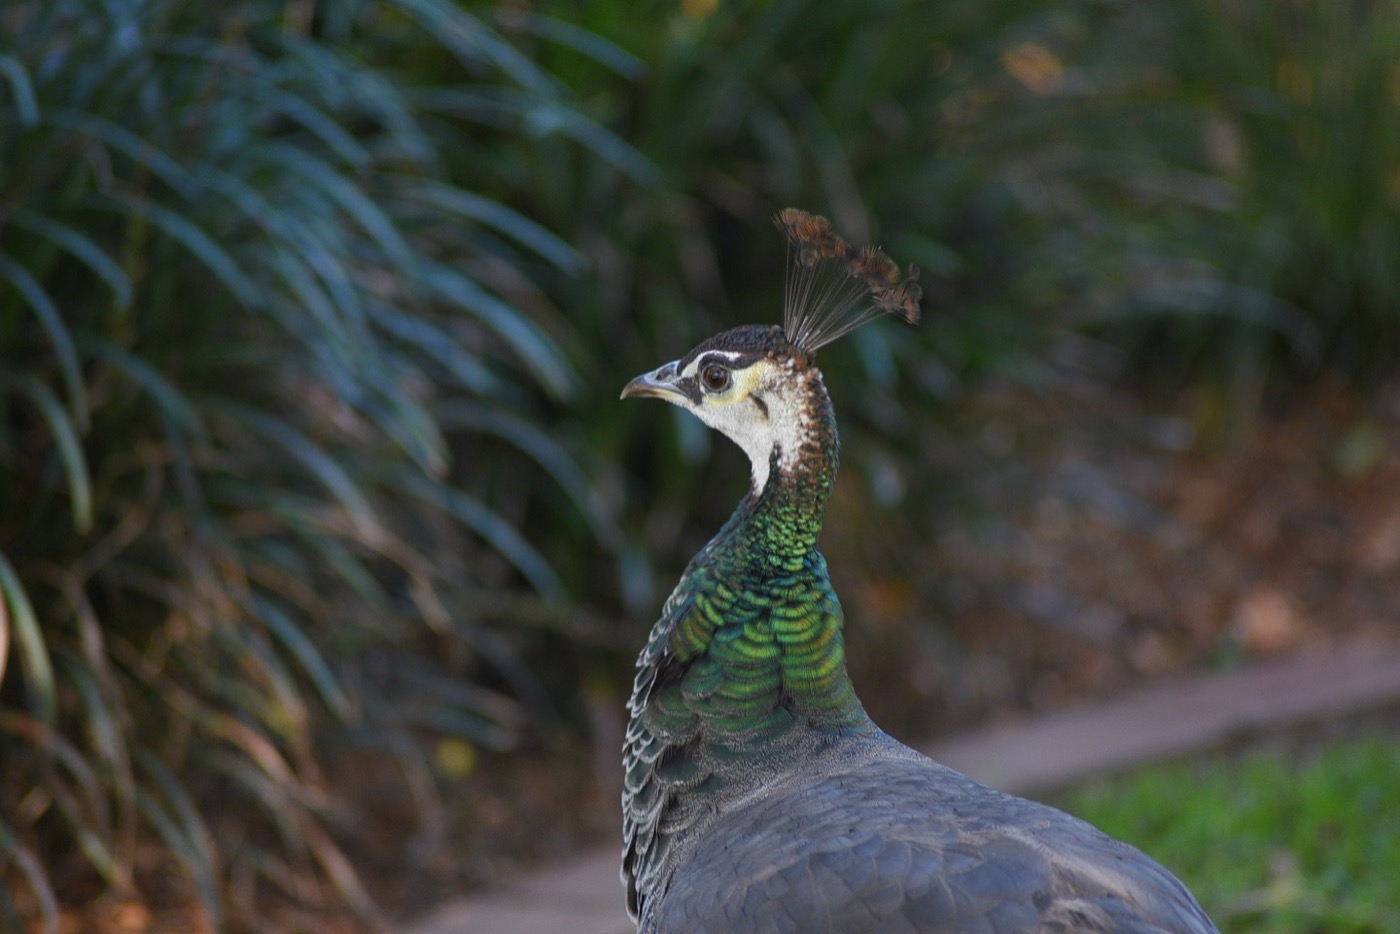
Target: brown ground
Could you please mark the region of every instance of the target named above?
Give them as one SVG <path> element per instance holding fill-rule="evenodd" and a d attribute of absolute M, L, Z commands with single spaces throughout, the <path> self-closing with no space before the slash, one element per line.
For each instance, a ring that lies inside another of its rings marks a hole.
<path fill-rule="evenodd" d="M 1100 389 L 1085 397 L 1034 397 L 1022 391 L 990 397 L 966 417 L 977 433 L 968 438 L 929 437 L 928 458 L 970 482 L 960 515 L 946 510 L 929 526 L 839 502 L 829 527 L 840 540 L 887 543 L 889 575 L 836 580 L 849 616 L 854 673 L 873 715 L 894 731 L 917 736 L 986 719 L 1113 693 L 1133 683 L 1174 671 L 1234 665 L 1246 658 L 1290 652 L 1366 631 L 1400 631 L 1400 397 L 1370 401 L 1339 392 L 1257 416 L 1232 439 L 1202 441 L 1188 417 L 1156 414 Z"/>

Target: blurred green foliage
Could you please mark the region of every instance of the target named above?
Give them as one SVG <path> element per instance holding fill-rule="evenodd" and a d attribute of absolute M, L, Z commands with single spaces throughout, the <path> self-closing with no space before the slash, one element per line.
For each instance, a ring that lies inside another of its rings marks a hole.
<path fill-rule="evenodd" d="M 435 790 L 423 737 L 454 737 L 491 750 L 511 747 L 526 716 L 550 717 L 549 695 L 497 620 L 562 614 L 564 589 L 554 568 L 519 531 L 521 509 L 548 509 L 607 547 L 618 535 L 566 435 L 543 432 L 532 413 L 577 394 L 580 376 L 562 348 L 570 330 L 542 287 L 579 269 L 576 250 L 503 202 L 491 141 L 507 135 L 540 140 L 589 124 L 570 110 L 555 81 L 474 16 L 443 0 L 316 4 L 245 0 L 215 6 L 184 0 L 46 0 L 6 4 L 0 15 L 0 588 L 6 612 L 0 614 L 0 927 L 19 930 L 21 915 L 56 923 L 52 872 L 73 885 L 92 875 L 123 897 L 179 865 L 212 927 L 249 922 L 267 894 L 374 910 L 336 838 L 353 835 L 355 816 L 326 786 L 325 757 L 387 755 L 426 816 Z M 518 478 L 509 501 L 493 491 L 502 476 Z"/>
<path fill-rule="evenodd" d="M 995 114 L 1020 87 L 1000 64 L 1007 31 L 1024 25 L 1026 7 L 1015 3 L 925 5 L 911 0 L 892 0 L 855 7 L 789 0 L 758 4 L 600 4 L 560 1 L 540 5 L 544 24 L 564 23 L 613 40 L 649 69 L 643 80 L 625 61 L 611 66 L 540 38 L 555 27 L 522 28 L 524 48 L 570 85 L 581 110 L 619 130 L 660 173 L 658 182 L 641 187 L 590 160 L 561 175 L 557 164 L 540 166 L 529 211 L 580 248 L 594 273 L 588 287 L 571 297 L 584 341 L 601 352 L 587 429 L 595 452 L 630 471 L 620 589 L 628 615 L 645 626 L 679 569 L 734 503 L 747 468 L 730 450 L 711 459 L 714 438 L 691 418 L 614 402 L 621 383 L 727 326 L 779 317 L 785 244 L 770 221 L 775 209 L 794 204 L 826 213 L 850 241 L 882 243 L 895 259 L 924 269 L 927 321 L 914 333 L 889 325 L 866 328 L 822 358 L 836 385 L 850 467 L 897 501 L 910 445 L 910 389 L 927 412 L 958 396 L 965 379 L 988 374 L 1028 377 L 1041 366 L 1035 355 L 1063 289 L 1053 268 L 1026 258 L 1041 220 L 1021 208 L 1006 179 L 1017 148 L 994 135 Z"/>
<path fill-rule="evenodd" d="M 1326 374 L 1369 387 L 1393 378 L 1400 363 L 1399 317 L 1400 166 L 1400 5 L 1390 0 L 1335 1 L 1189 0 L 1101 6 L 1094 30 L 1078 32 L 1061 52 L 1079 68 L 1065 75 L 1088 93 L 1050 96 L 1062 122 L 1063 174 L 1092 210 L 1076 212 L 1099 227 L 1080 260 L 1085 264 L 1082 306 L 1069 318 L 1131 352 L 1129 372 L 1139 382 L 1158 381 L 1174 389 L 1193 384 L 1222 394 L 1227 405 L 1251 411 L 1268 381 L 1298 384 Z"/>
<path fill-rule="evenodd" d="M 1239 760 L 1158 768 L 1092 787 L 1070 796 L 1063 806 L 1109 833 L 1141 847 L 1181 876 L 1223 930 L 1277 934 L 1393 931 L 1400 923 L 1400 901 L 1393 881 L 1400 870 L 1400 820 L 1389 805 L 1400 793 L 1400 747 L 1393 740 L 1375 739 L 1341 743 L 1301 765 L 1287 756 L 1258 754 Z"/>
<path fill-rule="evenodd" d="M 632 650 L 677 571 L 737 498 L 745 467 L 735 451 L 710 460 L 711 437 L 695 421 L 616 401 L 621 384 L 726 325 L 777 320 L 785 245 L 767 219 L 786 204 L 827 213 L 844 235 L 923 267 L 927 322 L 917 333 L 879 324 L 825 354 L 853 466 L 877 501 L 927 506 L 940 489 L 912 460 L 915 433 L 984 378 L 1054 383 L 1065 366 L 1048 344 L 1073 332 L 1100 377 L 1199 385 L 1248 407 L 1269 375 L 1392 378 L 1397 364 L 1396 268 L 1400 2 L 1227 0 L 824 4 L 550 0 L 488 8 L 443 0 L 11 0 L 0 11 L 0 762 L 0 927 L 56 916 L 55 877 L 142 897 L 142 880 L 178 864 L 212 923 L 254 923 L 267 896 L 374 911 L 351 867 L 357 804 L 326 778 L 336 759 L 372 754 L 394 764 L 413 814 L 438 814 L 433 748 L 509 750 L 527 725 L 579 719 L 581 684 L 626 686 Z M 432 830 L 426 815 L 398 841 L 406 854 Z"/>

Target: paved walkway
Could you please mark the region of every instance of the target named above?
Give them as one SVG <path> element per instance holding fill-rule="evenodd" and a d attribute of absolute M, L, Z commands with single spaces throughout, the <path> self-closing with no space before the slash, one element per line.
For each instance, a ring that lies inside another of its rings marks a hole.
<path fill-rule="evenodd" d="M 1038 793 L 1154 761 L 1219 748 L 1234 741 L 1283 728 L 1326 721 L 1400 704 L 1400 643 L 1356 643 L 1326 654 L 1257 664 L 1225 674 L 1199 676 L 1166 682 L 1104 704 L 1065 711 L 925 746 L 928 755 L 991 785 L 1019 793 Z M 404 928 L 404 934 L 536 934 L 567 931 L 576 934 L 631 934 L 635 929 L 626 917 L 618 875 L 619 845 L 609 844 L 564 864 L 522 878 L 500 890 L 442 906 L 427 917 Z"/>

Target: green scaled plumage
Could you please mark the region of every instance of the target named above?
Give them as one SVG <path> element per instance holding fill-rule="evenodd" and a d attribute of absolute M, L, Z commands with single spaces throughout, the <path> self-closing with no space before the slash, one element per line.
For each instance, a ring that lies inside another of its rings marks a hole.
<path fill-rule="evenodd" d="M 804 472 L 778 475 L 759 495 L 745 498 L 729 522 L 687 570 L 654 634 L 658 650 L 649 651 L 637 682 L 650 688 L 646 696 L 666 708 L 677 703 L 711 736 L 728 741 L 805 724 L 847 730 L 865 722 L 844 669 L 840 606 L 815 543 L 836 463 L 836 441 L 828 405 L 823 420 L 824 448 L 804 461 Z"/>
<path fill-rule="evenodd" d="M 663 877 L 684 854 L 673 847 L 685 831 L 699 831 L 714 804 L 746 793 L 762 780 L 756 761 L 772 767 L 799 754 L 819 732 L 846 733 L 875 730 L 856 698 L 845 669 L 841 609 L 815 541 L 835 470 L 835 435 L 832 429 L 828 457 L 815 475 L 775 476 L 758 496 L 747 496 L 717 536 L 693 559 L 669 600 L 639 662 L 624 756 L 629 904 L 634 914 L 645 912 L 639 896 L 654 878 Z"/>

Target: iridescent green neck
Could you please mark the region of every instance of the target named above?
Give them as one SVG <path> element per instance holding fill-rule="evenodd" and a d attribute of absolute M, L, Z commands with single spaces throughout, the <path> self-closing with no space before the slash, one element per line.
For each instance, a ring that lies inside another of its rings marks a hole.
<path fill-rule="evenodd" d="M 669 641 L 676 658 L 687 668 L 681 694 L 690 713 L 698 715 L 706 731 L 721 742 L 770 737 L 773 733 L 808 727 L 846 732 L 872 728 L 846 673 L 842 632 L 843 615 L 817 544 L 838 464 L 838 447 L 834 416 L 819 381 L 808 411 L 808 432 L 799 451 L 787 458 L 774 451 L 768 480 L 761 492 L 750 494 L 703 553 L 704 563 L 692 570 L 696 585 L 692 610 L 678 619 Z"/>
<path fill-rule="evenodd" d="M 785 566 L 815 551 L 838 468 L 839 444 L 832 408 L 820 381 L 813 383 L 815 395 L 809 408 L 809 430 L 798 451 L 790 456 L 775 451 L 770 461 L 769 479 L 755 501 L 746 528 L 756 550 L 775 567 Z"/>
<path fill-rule="evenodd" d="M 837 471 L 837 437 L 833 413 L 819 376 L 812 370 L 794 423 L 797 451 L 773 451 L 761 489 L 748 494 L 718 534 L 690 561 L 639 658 L 624 753 L 624 868 L 633 914 L 646 918 L 682 855 L 690 829 L 701 826 L 724 796 L 749 794 L 757 784 L 828 745 L 833 737 L 878 733 L 857 699 L 845 669 L 841 608 L 816 545 Z"/>

